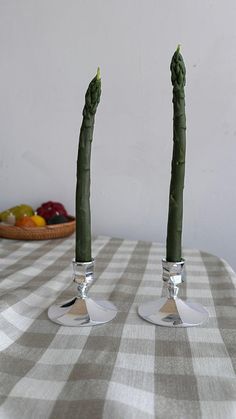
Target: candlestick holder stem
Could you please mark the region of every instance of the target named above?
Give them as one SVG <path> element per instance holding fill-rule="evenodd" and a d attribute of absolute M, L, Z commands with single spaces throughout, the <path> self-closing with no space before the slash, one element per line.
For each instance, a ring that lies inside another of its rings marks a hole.
<path fill-rule="evenodd" d="M 183 259 L 179 262 L 169 262 L 164 259 L 162 261 L 163 274 L 162 278 L 167 290 L 167 297 L 163 297 L 156 301 L 151 301 L 140 305 L 138 309 L 139 315 L 146 320 L 157 325 L 172 327 L 186 327 L 200 325 L 208 319 L 209 315 L 206 309 L 201 304 L 193 302 L 187 300 L 183 300 L 178 297 L 179 286 L 184 280 L 184 266 L 185 262 Z"/>
<path fill-rule="evenodd" d="M 102 300 L 95 300 L 88 297 L 88 291 L 95 280 L 94 271 L 94 259 L 90 262 L 76 262 L 74 259 L 72 263 L 73 267 L 73 281 L 77 286 L 78 294 L 71 299 L 55 305 L 51 306 L 48 311 L 48 316 L 50 320 L 61 325 L 68 326 L 93 326 L 109 322 L 117 315 L 117 309 L 111 302 Z"/>

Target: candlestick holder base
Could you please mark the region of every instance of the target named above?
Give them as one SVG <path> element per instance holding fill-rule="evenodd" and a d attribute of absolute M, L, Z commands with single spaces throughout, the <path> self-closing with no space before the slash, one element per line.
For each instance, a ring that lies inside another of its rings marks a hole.
<path fill-rule="evenodd" d="M 196 326 L 201 324 L 208 320 L 209 316 L 208 312 L 201 304 L 178 298 L 177 295 L 179 290 L 178 287 L 184 280 L 184 259 L 180 262 L 168 262 L 164 259 L 162 260 L 163 274 L 163 281 L 167 288 L 168 296 L 155 301 L 152 301 L 139 305 L 138 312 L 141 317 L 146 320 L 157 325 L 169 327 L 185 327 Z"/>
<path fill-rule="evenodd" d="M 79 262 L 73 261 L 73 280 L 77 285 L 78 295 L 67 301 L 51 306 L 48 311 L 48 316 L 50 320 L 61 325 L 68 326 L 90 326 L 99 325 L 110 321 L 115 318 L 117 311 L 116 307 L 111 302 L 102 300 L 95 300 L 88 297 L 88 291 L 90 287 L 95 280 L 94 273 L 94 259 L 90 262 Z"/>

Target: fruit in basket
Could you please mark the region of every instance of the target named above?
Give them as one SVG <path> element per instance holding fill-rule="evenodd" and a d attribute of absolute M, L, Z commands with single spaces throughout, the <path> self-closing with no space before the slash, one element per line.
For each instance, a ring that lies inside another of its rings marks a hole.
<path fill-rule="evenodd" d="M 65 217 L 67 217 L 67 212 L 65 208 L 62 204 L 58 202 L 49 201 L 44 203 L 36 210 L 37 214 L 44 218 L 48 224 L 48 220 L 52 218 L 53 216 L 58 215 L 62 215 Z"/>
<path fill-rule="evenodd" d="M 8 209 L 0 213 L 0 221 L 6 222 L 10 214 L 14 215 L 16 219 L 17 220 L 23 217 L 24 216 L 31 216 L 35 213 L 34 212 L 31 206 L 25 204 L 21 204 L 21 205 L 16 206 Z"/>
<path fill-rule="evenodd" d="M 10 225 L 14 226 L 16 221 L 16 219 L 15 215 L 13 215 L 10 211 L 6 218 L 4 222 L 5 223 L 9 225 Z"/>
<path fill-rule="evenodd" d="M 34 215 L 30 217 L 36 225 L 38 227 L 44 227 L 46 225 L 46 221 L 45 220 L 42 216 L 38 215 Z"/>
<path fill-rule="evenodd" d="M 20 227 L 30 227 L 32 228 L 37 227 L 37 226 L 30 216 L 24 216 L 22 217 L 16 221 L 16 222 L 15 226 Z"/>
<path fill-rule="evenodd" d="M 47 224 L 51 225 L 52 224 L 59 224 L 68 222 L 68 218 L 63 215 L 58 215 L 56 214 L 47 221 Z"/>

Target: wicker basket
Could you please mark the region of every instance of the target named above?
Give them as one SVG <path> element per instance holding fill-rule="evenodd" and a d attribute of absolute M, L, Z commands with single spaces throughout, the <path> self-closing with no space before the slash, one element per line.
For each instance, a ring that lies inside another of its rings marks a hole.
<path fill-rule="evenodd" d="M 42 240 L 55 239 L 65 237 L 71 235 L 75 230 L 75 218 L 69 215 L 69 221 L 65 223 L 51 225 L 47 225 L 44 227 L 33 227 L 35 228 L 28 227 L 24 227 L 10 226 L 0 223 L 0 237 L 9 239 L 24 240 Z"/>

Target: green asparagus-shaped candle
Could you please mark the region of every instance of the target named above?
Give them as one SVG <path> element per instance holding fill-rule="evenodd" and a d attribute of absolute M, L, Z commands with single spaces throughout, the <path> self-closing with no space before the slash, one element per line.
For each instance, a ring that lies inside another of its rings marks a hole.
<path fill-rule="evenodd" d="M 76 262 L 89 262 L 92 260 L 91 249 L 91 226 L 90 203 L 90 169 L 91 149 L 91 145 L 93 138 L 93 134 L 96 110 L 100 100 L 101 90 L 101 82 L 100 71 L 98 67 L 97 74 L 90 83 L 85 96 L 85 105 L 83 111 L 83 119 L 80 132 L 77 165 L 77 176 L 76 199 Z"/>
<path fill-rule="evenodd" d="M 169 199 L 169 208 L 167 234 L 167 249 L 166 260 L 170 262 L 177 262 L 181 261 L 182 254 L 182 247 L 181 243 L 182 235 L 183 203 L 184 178 L 185 172 L 185 161 L 186 139 L 186 127 L 185 104 L 185 95 L 184 91 L 186 70 L 182 56 L 180 53 L 180 47 L 179 45 L 172 58 L 170 69 L 171 69 L 171 79 L 173 87 L 173 149 L 172 164 L 170 188 Z"/>

